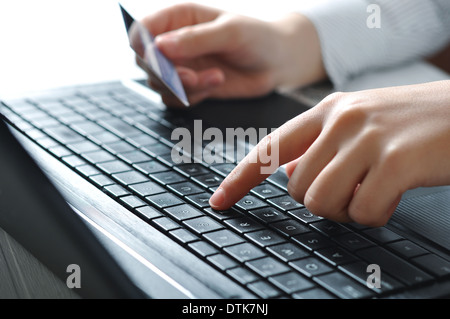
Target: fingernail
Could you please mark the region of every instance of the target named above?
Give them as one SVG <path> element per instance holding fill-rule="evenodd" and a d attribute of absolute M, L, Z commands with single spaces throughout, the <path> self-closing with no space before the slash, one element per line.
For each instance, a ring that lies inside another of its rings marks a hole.
<path fill-rule="evenodd" d="M 214 208 L 215 207 L 220 207 L 224 204 L 225 200 L 225 193 L 223 189 L 224 188 L 219 187 L 216 191 L 211 197 L 209 201 L 210 205 Z"/>

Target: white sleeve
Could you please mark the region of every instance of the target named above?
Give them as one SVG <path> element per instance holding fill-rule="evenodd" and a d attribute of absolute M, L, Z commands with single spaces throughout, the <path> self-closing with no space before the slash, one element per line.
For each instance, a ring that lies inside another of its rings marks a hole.
<path fill-rule="evenodd" d="M 338 91 L 350 78 L 370 70 L 383 68 L 428 56 L 442 48 L 450 41 L 450 0 L 328 0 L 317 5 L 305 8 L 301 12 L 309 18 L 315 26 L 319 35 L 323 59 L 328 76 Z M 370 4 L 378 5 L 380 21 L 379 28 L 372 24 L 375 12 L 368 10 Z"/>

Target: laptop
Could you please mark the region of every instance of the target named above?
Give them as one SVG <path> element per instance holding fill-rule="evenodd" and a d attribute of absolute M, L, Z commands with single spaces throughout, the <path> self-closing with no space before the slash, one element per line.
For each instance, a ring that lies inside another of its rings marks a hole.
<path fill-rule="evenodd" d="M 274 129 L 310 107 L 275 92 L 263 98 L 238 100 L 209 100 L 192 109 L 167 109 L 141 79 L 118 81 L 58 88 L 1 100 L 0 143 L 0 226 L 35 256 L 81 296 L 87 298 L 226 299 L 297 299 L 446 298 L 450 295 L 450 187 L 419 188 L 406 193 L 389 223 L 385 227 L 371 228 L 353 223 L 341 224 L 316 216 L 291 198 L 287 192 L 287 178 L 282 167 L 228 211 L 213 211 L 207 202 L 212 193 L 239 160 L 237 152 L 227 152 L 242 145 L 247 152 L 253 145 L 248 139 L 227 141 L 207 153 L 212 157 L 205 161 L 195 156 L 195 148 L 208 149 L 211 140 L 192 140 L 192 153 L 183 150 L 183 161 L 174 162 L 172 152 L 180 141 L 173 138 L 174 129 L 183 128 L 195 135 L 196 124 L 201 120 L 203 132 L 208 128 L 216 128 L 225 133 L 227 129 Z M 78 278 L 68 273 L 68 269 L 78 270 Z"/>

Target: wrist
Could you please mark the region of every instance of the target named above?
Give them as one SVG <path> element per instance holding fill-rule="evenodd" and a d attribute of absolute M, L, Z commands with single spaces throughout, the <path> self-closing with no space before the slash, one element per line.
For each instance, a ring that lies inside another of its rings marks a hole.
<path fill-rule="evenodd" d="M 278 47 L 279 53 L 276 55 L 279 61 L 275 77 L 275 83 L 278 88 L 295 88 L 305 86 L 322 80 L 327 77 L 324 65 L 322 60 L 322 56 L 319 37 L 313 24 L 308 18 L 301 14 L 297 13 L 292 13 L 279 20 L 271 22 L 279 35 L 281 45 Z"/>

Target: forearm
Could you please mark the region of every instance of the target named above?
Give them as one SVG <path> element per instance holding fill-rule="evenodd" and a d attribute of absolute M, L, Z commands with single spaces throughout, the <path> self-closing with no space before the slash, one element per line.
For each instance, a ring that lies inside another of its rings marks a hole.
<path fill-rule="evenodd" d="M 303 15 L 298 13 L 292 13 L 279 20 L 272 22 L 274 27 L 279 32 L 281 46 L 278 48 L 279 54 L 274 55 L 281 61 L 280 66 L 277 72 L 275 83 L 277 87 L 288 88 L 292 88 L 301 87 L 325 79 L 327 75 L 324 66 L 319 38 L 316 29 L 310 20 Z"/>
<path fill-rule="evenodd" d="M 374 1 L 360 0 L 348 0 L 342 1 L 332 0 L 325 3 L 302 11 L 313 23 L 319 36 L 323 59 L 327 74 L 337 89 L 341 90 L 349 79 L 365 72 L 381 68 L 385 68 L 432 55 L 444 47 L 450 39 L 450 3 L 446 0 L 425 1 L 421 0 L 378 0 Z M 369 4 L 375 4 L 379 6 L 379 15 L 380 23 L 379 28 L 368 25 L 368 20 L 373 12 L 367 12 Z"/>

